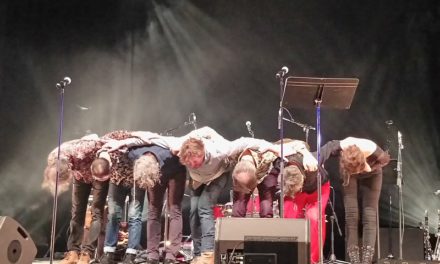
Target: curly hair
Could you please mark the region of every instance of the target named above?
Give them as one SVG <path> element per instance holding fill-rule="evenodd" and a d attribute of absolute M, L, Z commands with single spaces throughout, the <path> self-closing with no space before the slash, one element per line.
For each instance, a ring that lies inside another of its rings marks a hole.
<path fill-rule="evenodd" d="M 340 171 L 341 177 L 343 181 L 343 186 L 348 186 L 350 177 L 351 175 L 360 173 L 364 170 L 366 162 L 366 158 L 364 154 L 360 149 L 360 148 L 355 145 L 351 145 L 346 148 L 342 150 L 339 162 L 340 164 Z"/>
<path fill-rule="evenodd" d="M 179 152 L 179 159 L 181 164 L 186 166 L 189 162 L 189 159 L 194 156 L 199 156 L 204 155 L 205 151 L 204 144 L 202 140 L 197 138 L 190 138 L 186 140 L 185 140 L 182 145 Z"/>
<path fill-rule="evenodd" d="M 160 182 L 160 178 L 161 174 L 160 170 L 159 163 L 154 155 L 150 153 L 146 153 L 135 161 L 134 166 L 134 173 L 133 171 L 134 181 L 142 188 L 153 188 L 156 184 Z"/>
<path fill-rule="evenodd" d="M 297 165 L 290 165 L 286 167 L 285 167 L 283 172 L 284 176 L 284 186 L 283 184 L 284 195 L 287 196 L 293 197 L 297 192 L 300 192 L 303 186 L 304 182 L 305 175 L 303 173 L 299 168 Z"/>
<path fill-rule="evenodd" d="M 64 159 L 60 159 L 58 170 L 58 195 L 68 190 L 69 188 L 71 176 L 71 170 L 68 161 Z M 56 179 L 57 171 L 57 159 L 54 159 L 47 165 L 44 171 L 44 178 L 41 187 L 45 190 L 49 191 L 53 196 L 55 192 Z"/>

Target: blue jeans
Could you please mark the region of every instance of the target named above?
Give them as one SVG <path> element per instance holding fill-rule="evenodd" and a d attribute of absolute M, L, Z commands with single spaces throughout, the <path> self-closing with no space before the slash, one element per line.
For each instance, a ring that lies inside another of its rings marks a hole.
<path fill-rule="evenodd" d="M 213 211 L 213 206 L 216 205 L 218 198 L 225 187 L 228 180 L 229 174 L 223 174 L 223 175 L 214 180 L 207 185 L 202 185 L 197 189 L 192 191 L 190 215 L 190 222 L 191 234 L 194 246 L 194 256 L 200 256 L 202 252 L 214 251 L 215 229 L 215 221 Z"/>
<path fill-rule="evenodd" d="M 128 225 L 128 234 L 129 232 L 128 243 L 126 253 L 132 254 L 136 254 L 140 243 L 142 224 L 142 214 L 145 191 L 137 187 L 128 187 L 121 185 L 115 185 L 114 183 L 110 183 L 108 198 L 108 222 L 106 228 L 106 233 L 104 245 L 104 252 L 115 252 L 116 247 L 118 242 L 119 226 L 124 209 L 125 200 L 127 195 L 129 196 Z"/>

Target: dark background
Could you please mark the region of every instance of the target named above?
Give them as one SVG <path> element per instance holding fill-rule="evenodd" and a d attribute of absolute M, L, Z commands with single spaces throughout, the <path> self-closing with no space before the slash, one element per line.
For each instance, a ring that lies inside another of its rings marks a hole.
<path fill-rule="evenodd" d="M 433 192 L 439 188 L 439 129 L 438 106 L 440 7 L 438 0 L 406 1 L 299 1 L 295 0 L 173 1 L 128 0 L 122 1 L 38 0 L 5 0 L 0 3 L 0 147 L 0 214 L 14 217 L 30 232 L 37 245 L 48 245 L 53 199 L 39 188 L 47 155 L 57 144 L 60 94 L 54 85 L 68 75 L 73 82 L 65 91 L 64 128 L 63 141 L 80 137 L 91 132 L 101 134 L 115 129 L 144 130 L 159 132 L 182 125 L 192 112 L 196 113 L 198 126 L 209 125 L 230 140 L 247 134 L 245 122 L 250 121 L 257 137 L 273 141 L 278 140 L 277 117 L 279 102 L 279 87 L 274 75 L 283 66 L 290 67 L 289 76 L 354 77 L 360 80 L 351 108 L 346 110 L 321 109 L 322 142 L 354 136 L 372 139 L 384 148 L 389 147 L 393 158 L 397 158 L 397 130 L 402 133 L 404 142 L 403 159 L 405 225 L 416 226 L 423 220 L 424 210 L 428 210 L 433 233 L 437 226 L 439 202 Z M 381 200 L 381 221 L 384 226 L 388 221 L 388 196 L 393 195 L 394 223 L 397 219 L 393 164 L 385 176 L 384 196 Z M 70 207 L 70 195 L 66 194 L 60 197 L 59 210 L 57 250 L 63 250 Z M 294 109 L 289 109 L 296 121 L 315 126 L 315 109 Z M 343 226 L 343 208 L 337 171 L 329 164 L 336 195 L 336 211 Z M 304 139 L 302 128 L 284 122 L 286 136 Z M 338 258 L 343 258 L 343 239 L 337 236 L 338 250 Z M 192 127 L 181 127 L 173 133 L 178 136 L 185 134 Z M 311 130 L 309 144 L 316 149 L 316 133 Z M 385 120 L 393 120 L 394 126 L 387 128 Z"/>

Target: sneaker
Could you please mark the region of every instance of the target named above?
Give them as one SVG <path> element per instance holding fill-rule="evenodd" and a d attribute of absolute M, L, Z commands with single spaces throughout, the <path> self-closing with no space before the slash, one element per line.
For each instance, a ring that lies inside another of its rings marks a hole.
<path fill-rule="evenodd" d="M 81 252 L 79 260 L 77 263 L 78 264 L 90 264 L 88 263 L 92 260 L 91 259 L 90 255 L 86 252 Z"/>
<path fill-rule="evenodd" d="M 76 264 L 79 258 L 78 257 L 78 252 L 74 251 L 68 251 L 70 252 L 66 252 L 63 259 L 58 263 L 60 264 Z"/>
<path fill-rule="evenodd" d="M 101 258 L 99 263 L 102 264 L 117 264 L 117 262 L 115 260 L 114 252 L 105 252 Z"/>
<path fill-rule="evenodd" d="M 136 258 L 136 254 L 132 254 L 126 253 L 125 255 L 122 263 L 125 264 L 136 264 L 135 260 Z"/>

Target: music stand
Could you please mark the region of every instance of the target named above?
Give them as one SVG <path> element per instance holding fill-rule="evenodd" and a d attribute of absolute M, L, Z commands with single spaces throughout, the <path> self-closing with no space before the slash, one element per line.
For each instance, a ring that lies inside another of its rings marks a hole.
<path fill-rule="evenodd" d="M 322 165 L 320 161 L 321 134 L 320 131 L 320 111 L 321 107 L 331 109 L 349 109 L 353 100 L 354 95 L 359 82 L 358 78 L 328 78 L 306 77 L 295 77 L 291 76 L 286 78 L 285 84 L 284 99 L 282 105 L 287 108 L 316 108 L 316 114 L 317 149 L 317 155 L 319 166 Z M 318 234 L 320 254 L 319 255 L 319 263 L 323 263 L 322 240 L 322 208 L 321 175 L 318 169 L 317 183 L 318 201 Z M 283 175 L 281 172 L 281 183 L 284 183 Z M 283 192 L 280 197 L 284 197 Z"/>

